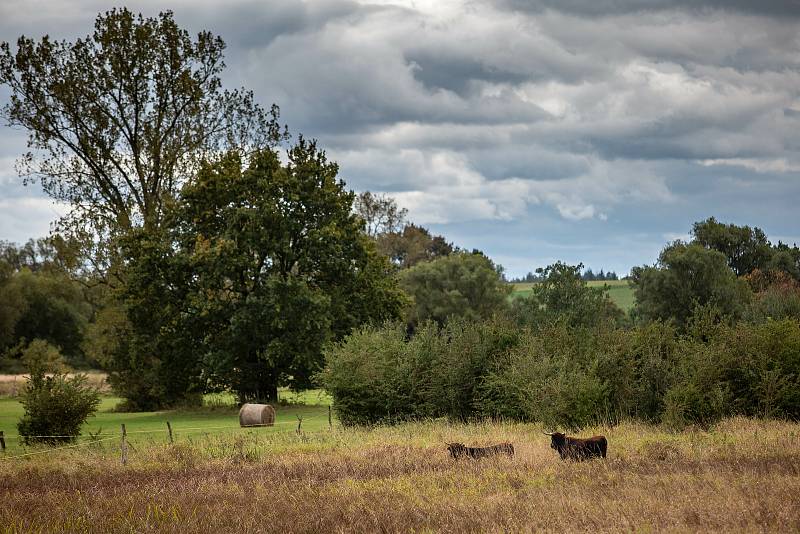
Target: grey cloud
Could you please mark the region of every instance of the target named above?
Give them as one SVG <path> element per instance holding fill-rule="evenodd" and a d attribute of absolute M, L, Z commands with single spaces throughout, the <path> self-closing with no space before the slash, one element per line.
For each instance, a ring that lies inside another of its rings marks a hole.
<path fill-rule="evenodd" d="M 695 12 L 705 12 L 709 10 L 717 10 L 777 17 L 789 16 L 794 17 L 800 16 L 800 3 L 796 0 L 691 0 L 503 0 L 498 4 L 508 8 L 521 11 L 537 13 L 547 9 L 551 9 L 590 17 L 659 11 L 678 10 L 689 10 Z"/>
<path fill-rule="evenodd" d="M 171 4 L 177 22 L 193 32 L 207 28 L 227 41 L 225 85 L 250 87 L 263 104 L 277 103 L 292 131 L 319 138 L 351 187 L 396 193 L 436 230 L 462 246 L 480 248 L 521 274 L 550 260 L 562 259 L 624 272 L 632 265 L 652 261 L 668 235 L 685 233 L 693 221 L 712 215 L 734 222 L 761 226 L 774 235 L 800 236 L 790 199 L 800 197 L 796 168 L 800 169 L 800 34 L 797 2 L 596 0 L 532 1 L 441 3 L 278 0 L 268 3 L 249 0 L 220 5 L 212 0 L 180 0 Z M 90 33 L 95 14 L 107 8 L 102 1 L 74 2 L 59 10 L 42 0 L 30 8 L 11 0 L 0 5 L 0 40 L 13 40 L 21 33 L 72 38 Z M 0 201 L 38 196 L 37 189 L 0 186 Z M 5 165 L 25 147 L 5 142 L 7 129 L 0 132 L 0 165 Z M 131 9 L 152 17 L 164 4 L 151 0 L 128 3 Z"/>

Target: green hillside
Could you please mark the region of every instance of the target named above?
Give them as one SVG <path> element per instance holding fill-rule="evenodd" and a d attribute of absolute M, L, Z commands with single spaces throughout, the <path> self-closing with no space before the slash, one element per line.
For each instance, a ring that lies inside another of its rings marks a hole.
<path fill-rule="evenodd" d="M 634 295 L 633 290 L 625 280 L 619 280 L 617 281 L 591 281 L 586 284 L 591 287 L 599 287 L 608 286 L 607 293 L 614 303 L 627 313 L 634 306 Z M 515 283 L 511 284 L 514 289 L 512 295 L 512 299 L 530 294 L 532 286 L 536 283 Z"/>

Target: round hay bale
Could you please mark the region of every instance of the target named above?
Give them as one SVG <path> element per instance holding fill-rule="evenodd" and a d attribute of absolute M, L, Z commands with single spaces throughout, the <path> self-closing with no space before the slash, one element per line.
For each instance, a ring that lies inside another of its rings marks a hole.
<path fill-rule="evenodd" d="M 239 413 L 240 427 L 257 426 L 273 426 L 275 419 L 275 410 L 271 405 L 265 404 L 257 404 L 245 403 L 241 408 Z"/>

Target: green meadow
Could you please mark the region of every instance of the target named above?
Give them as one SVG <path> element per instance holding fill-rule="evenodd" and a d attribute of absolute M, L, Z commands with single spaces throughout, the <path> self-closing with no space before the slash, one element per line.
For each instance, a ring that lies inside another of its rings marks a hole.
<path fill-rule="evenodd" d="M 590 287 L 607 287 L 607 293 L 613 302 L 625 312 L 629 312 L 633 307 L 635 301 L 633 290 L 625 279 L 615 281 L 590 281 L 586 283 Z M 512 283 L 513 291 L 510 297 L 515 298 L 529 295 L 535 283 Z"/>
<path fill-rule="evenodd" d="M 244 433 L 264 435 L 296 431 L 299 423 L 302 431 L 313 432 L 329 428 L 328 415 L 331 398 L 317 389 L 297 394 L 282 390 L 277 408 L 275 426 L 250 429 L 239 428 L 238 413 L 233 396 L 228 394 L 211 394 L 205 396 L 203 407 L 147 412 L 124 412 L 116 411 L 122 399 L 115 397 L 102 397 L 96 416 L 90 417 L 82 429 L 82 434 L 77 443 L 86 443 L 94 438 L 105 439 L 121 435 L 121 425 L 125 424 L 129 442 L 135 446 L 139 444 L 169 443 L 167 421 L 171 424 L 174 441 L 179 442 L 219 435 L 238 435 Z M 4 432 L 7 456 L 47 449 L 40 447 L 24 447 L 18 438 L 17 423 L 25 411 L 17 398 L 0 398 L 0 431 Z"/>

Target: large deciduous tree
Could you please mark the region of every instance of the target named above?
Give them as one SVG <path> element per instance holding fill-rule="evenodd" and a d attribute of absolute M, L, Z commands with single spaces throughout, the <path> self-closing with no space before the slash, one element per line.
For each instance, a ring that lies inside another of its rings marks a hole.
<path fill-rule="evenodd" d="M 692 231 L 694 241 L 708 249 L 719 251 L 724 254 L 731 269 L 739 276 L 745 275 L 756 269 L 764 270 L 768 265 L 772 256 L 772 248 L 765 234 L 760 228 L 720 223 L 713 216 L 704 221 L 694 223 Z"/>
<path fill-rule="evenodd" d="M 20 37 L 15 51 L 5 42 L 0 45 L 0 82 L 11 91 L 11 99 L 2 112 L 11 125 L 27 129 L 29 152 L 17 163 L 26 180 L 39 180 L 48 195 L 71 206 L 71 213 L 61 221 L 63 229 L 83 238 L 89 247 L 137 227 L 157 228 L 163 219 L 165 202 L 174 197 L 183 181 L 196 171 L 199 159 L 221 149 L 249 149 L 272 145 L 281 137 L 275 107 L 268 113 L 256 105 L 250 92 L 222 90 L 219 75 L 223 67 L 224 41 L 208 32 L 201 32 L 193 39 L 175 23 L 169 10 L 154 18 L 145 18 L 124 8 L 98 15 L 93 35 L 72 42 Z M 93 258 L 109 258 L 99 248 Z M 108 263 L 96 265 L 102 272 Z"/>
<path fill-rule="evenodd" d="M 370 237 L 375 238 L 382 234 L 400 231 L 409 210 L 399 207 L 394 199 L 385 194 L 377 194 L 366 190 L 355 197 L 354 210 L 362 219 L 365 225 L 365 233 Z"/>
<path fill-rule="evenodd" d="M 338 169 L 314 144 L 301 138 L 287 153 L 287 163 L 282 165 L 278 152 L 266 148 L 246 158 L 235 151 L 204 165 L 195 178 L 185 185 L 173 212 L 168 238 L 160 241 L 138 240 L 130 241 L 130 285 L 142 285 L 125 296 L 134 332 L 148 324 L 161 334 L 148 340 L 133 336 L 129 343 L 150 343 L 133 353 L 149 356 L 147 360 L 133 362 L 123 349 L 112 378 L 127 383 L 134 393 L 150 398 L 171 390 L 167 382 L 154 391 L 136 368 L 159 369 L 158 375 L 191 377 L 182 381 L 184 389 L 216 387 L 233 389 L 241 401 L 275 401 L 278 386 L 309 387 L 312 376 L 322 367 L 322 347 L 326 341 L 339 339 L 354 327 L 368 321 L 382 322 L 398 317 L 405 302 L 387 259 L 375 252 L 373 242 L 361 232 L 362 221 L 352 212 L 353 196 L 337 178 Z M 163 280 L 156 289 L 148 290 L 152 278 Z"/>
<path fill-rule="evenodd" d="M 697 306 L 713 306 L 725 315 L 733 318 L 740 317 L 749 298 L 749 292 L 746 282 L 738 278 L 728 265 L 726 255 L 716 250 L 710 250 L 696 243 L 687 244 L 677 240 L 662 251 L 655 266 L 634 267 L 631 272 L 631 280 L 636 299 L 635 314 L 645 320 L 675 320 L 679 326 L 684 326 Z"/>
<path fill-rule="evenodd" d="M 400 286 L 414 299 L 408 311 L 408 324 L 413 328 L 427 320 L 434 320 L 442 326 L 451 315 L 471 320 L 486 319 L 506 307 L 506 299 L 512 288 L 502 279 L 502 271 L 491 260 L 481 253 L 472 253 L 460 252 L 428 262 L 420 263 L 400 273 Z"/>
<path fill-rule="evenodd" d="M 458 249 L 448 242 L 440 235 L 432 235 L 428 229 L 414 224 L 407 224 L 402 230 L 383 233 L 377 236 L 377 245 L 380 252 L 390 258 L 392 263 L 403 269 L 411 267 L 421 262 L 429 261 L 449 255 Z"/>

